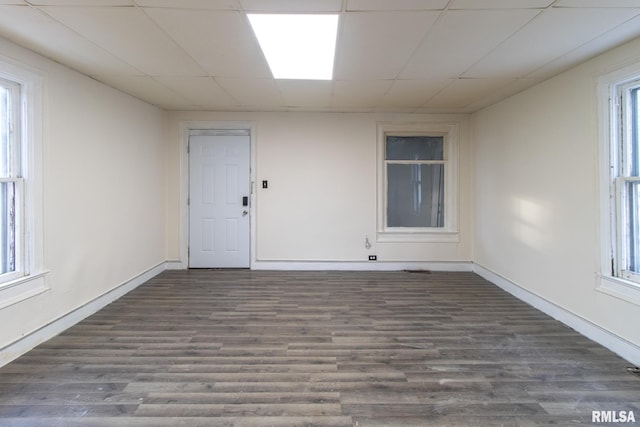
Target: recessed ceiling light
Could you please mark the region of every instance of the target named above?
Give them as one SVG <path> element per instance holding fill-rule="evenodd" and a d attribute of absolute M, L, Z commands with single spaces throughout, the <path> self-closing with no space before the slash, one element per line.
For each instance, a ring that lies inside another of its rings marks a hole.
<path fill-rule="evenodd" d="M 288 14 L 249 14 L 248 17 L 273 75 L 277 79 L 332 80 L 333 72 L 338 23 L 338 15 Z"/>

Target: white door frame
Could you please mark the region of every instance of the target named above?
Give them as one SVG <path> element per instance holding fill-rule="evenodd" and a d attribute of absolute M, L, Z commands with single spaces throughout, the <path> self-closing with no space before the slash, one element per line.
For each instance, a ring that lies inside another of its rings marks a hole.
<path fill-rule="evenodd" d="M 250 268 L 253 268 L 256 261 L 256 158 L 256 123 L 247 121 L 181 121 L 180 126 L 180 258 L 178 263 L 173 262 L 174 266 L 181 269 L 188 269 L 189 227 L 189 211 L 188 207 L 189 187 L 189 162 L 188 143 L 191 130 L 214 129 L 239 129 L 248 130 L 250 134 L 250 181 L 251 185 L 250 198 Z"/>

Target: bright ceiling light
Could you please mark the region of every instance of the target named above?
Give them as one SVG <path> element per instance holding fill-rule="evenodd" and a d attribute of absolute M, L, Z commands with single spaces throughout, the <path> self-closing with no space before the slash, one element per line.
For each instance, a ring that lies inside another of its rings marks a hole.
<path fill-rule="evenodd" d="M 254 14 L 249 14 L 248 17 L 274 77 L 280 79 L 332 80 L 333 72 L 338 23 L 338 15 Z"/>

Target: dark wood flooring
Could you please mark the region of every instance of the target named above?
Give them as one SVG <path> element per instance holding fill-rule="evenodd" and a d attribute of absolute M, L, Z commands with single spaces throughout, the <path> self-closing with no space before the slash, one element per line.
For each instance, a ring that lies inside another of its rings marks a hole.
<path fill-rule="evenodd" d="M 336 426 L 476 426 L 591 425 L 593 410 L 632 411 L 640 423 L 640 378 L 626 371 L 629 363 L 471 273 L 353 272 L 281 272 L 195 270 L 167 271 L 57 337 L 0 369 L 0 426 Z"/>

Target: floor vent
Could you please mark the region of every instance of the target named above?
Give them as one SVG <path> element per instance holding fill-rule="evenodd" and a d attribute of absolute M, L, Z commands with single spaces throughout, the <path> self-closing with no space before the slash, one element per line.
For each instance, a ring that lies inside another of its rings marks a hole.
<path fill-rule="evenodd" d="M 431 274 L 431 272 L 430 270 L 412 269 L 414 270 L 409 269 L 403 271 L 410 273 L 427 274 Z"/>
<path fill-rule="evenodd" d="M 638 367 L 628 367 L 627 369 L 630 373 L 640 377 L 640 368 Z"/>

